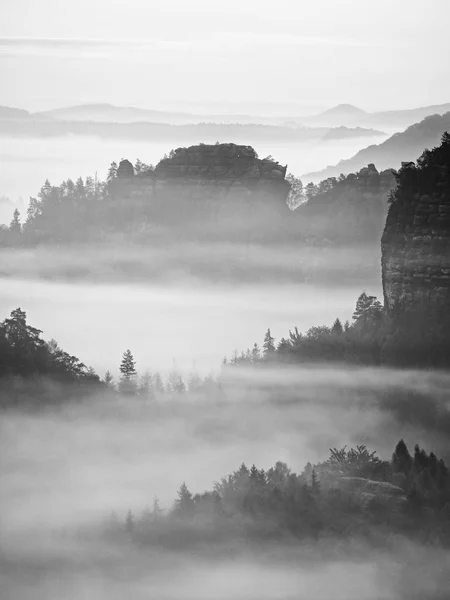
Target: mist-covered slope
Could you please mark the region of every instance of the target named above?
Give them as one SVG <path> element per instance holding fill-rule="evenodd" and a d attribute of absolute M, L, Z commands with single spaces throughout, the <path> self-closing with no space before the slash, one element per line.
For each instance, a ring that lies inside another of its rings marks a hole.
<path fill-rule="evenodd" d="M 30 118 L 30 113 L 26 110 L 12 107 L 4 106 L 0 106 L 0 120 L 9 120 L 26 119 Z"/>
<path fill-rule="evenodd" d="M 442 115 L 434 115 L 427 117 L 420 122 L 409 127 L 403 132 L 395 134 L 383 143 L 376 145 L 372 145 L 360 151 L 352 158 L 340 161 L 337 165 L 330 166 L 320 171 L 304 174 L 302 179 L 317 181 L 330 177 L 335 177 L 343 173 L 349 173 L 357 171 L 368 164 L 373 163 L 381 170 L 392 168 L 398 169 L 402 162 L 413 161 L 421 154 L 424 148 L 430 148 L 438 145 L 444 132 L 450 128 L 450 111 Z"/>

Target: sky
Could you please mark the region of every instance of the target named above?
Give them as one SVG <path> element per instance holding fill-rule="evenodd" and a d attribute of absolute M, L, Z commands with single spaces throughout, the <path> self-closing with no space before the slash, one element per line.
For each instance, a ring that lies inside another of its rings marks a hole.
<path fill-rule="evenodd" d="M 218 111 L 302 115 L 343 103 L 351 103 L 367 110 L 414 107 L 450 101 L 450 37 L 447 30 L 450 19 L 450 2 L 446 0 L 273 0 L 228 0 L 220 3 L 208 0 L 78 0 L 74 3 L 63 0 L 0 0 L 0 104 L 35 110 L 48 109 L 82 103 L 103 102 L 157 109 Z"/>

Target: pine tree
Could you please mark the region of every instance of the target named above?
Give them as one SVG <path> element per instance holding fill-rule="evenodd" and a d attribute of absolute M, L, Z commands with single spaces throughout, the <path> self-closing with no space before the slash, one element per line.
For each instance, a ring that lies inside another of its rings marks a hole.
<path fill-rule="evenodd" d="M 252 363 L 255 364 L 261 361 L 261 352 L 259 347 L 257 343 L 255 342 L 253 347 L 252 350 Z"/>
<path fill-rule="evenodd" d="M 5 233 L 5 238 L 8 242 L 9 245 L 13 246 L 20 245 L 22 238 L 22 226 L 20 220 L 20 213 L 17 207 L 14 211 L 12 220 L 8 229 Z"/>
<path fill-rule="evenodd" d="M 145 172 L 150 170 L 151 169 L 150 165 L 147 164 L 142 162 L 138 157 L 137 159 L 134 166 L 134 169 L 136 173 L 136 174 L 141 173 L 145 173 Z"/>
<path fill-rule="evenodd" d="M 93 381 L 99 381 L 100 379 L 95 370 L 91 365 L 89 368 L 88 366 L 85 375 L 85 379 L 87 379 Z"/>
<path fill-rule="evenodd" d="M 138 389 L 139 396 L 146 400 L 152 399 L 154 395 L 153 390 L 153 381 L 151 373 L 147 370 L 140 379 L 139 386 L 139 391 Z"/>
<path fill-rule="evenodd" d="M 45 342 L 40 337 L 42 331 L 32 327 L 27 324 L 27 317 L 26 312 L 20 309 L 20 307 L 11 312 L 9 319 L 5 319 L 1 324 L 5 335 L 8 342 L 11 347 L 17 350 L 25 350 L 29 353 L 32 353 L 45 346 Z"/>
<path fill-rule="evenodd" d="M 108 171 L 107 178 L 107 182 L 109 182 L 117 177 L 117 173 L 118 167 L 117 163 L 114 161 L 113 161 L 110 166 Z"/>
<path fill-rule="evenodd" d="M 80 177 L 76 180 L 75 185 L 75 190 L 76 194 L 79 199 L 84 199 L 86 194 L 86 191 L 84 183 L 82 177 Z"/>
<path fill-rule="evenodd" d="M 286 338 L 282 337 L 277 347 L 277 352 L 280 357 L 284 359 L 289 356 L 290 353 L 292 349 L 291 343 Z"/>
<path fill-rule="evenodd" d="M 357 300 L 355 310 L 352 317 L 358 327 L 365 328 L 380 321 L 383 314 L 383 308 L 381 304 L 375 296 L 370 296 L 363 292 Z"/>
<path fill-rule="evenodd" d="M 110 371 L 108 370 L 107 370 L 104 376 L 103 382 L 107 385 L 108 388 L 113 389 L 115 388 L 114 379 L 114 378 Z"/>
<path fill-rule="evenodd" d="M 88 199 L 93 199 L 95 196 L 95 182 L 92 176 L 87 176 L 85 182 L 85 192 Z"/>
<path fill-rule="evenodd" d="M 125 530 L 128 534 L 132 534 L 135 529 L 135 526 L 134 517 L 130 509 L 127 513 L 126 517 L 125 526 Z"/>
<path fill-rule="evenodd" d="M 315 470 L 313 468 L 311 476 L 312 487 L 312 490 L 314 494 L 319 494 L 320 492 L 320 483 Z"/>
<path fill-rule="evenodd" d="M 236 349 L 234 349 L 232 357 L 230 359 L 230 364 L 234 366 L 237 366 L 239 363 L 239 357 L 238 350 Z"/>
<path fill-rule="evenodd" d="M 194 515 L 195 505 L 191 493 L 188 489 L 184 481 L 177 493 L 178 497 L 175 502 L 174 513 L 183 518 L 188 518 Z"/>
<path fill-rule="evenodd" d="M 159 395 L 164 394 L 165 390 L 162 378 L 159 372 L 155 372 L 152 379 L 154 394 Z"/>
<path fill-rule="evenodd" d="M 119 392 L 126 394 L 136 394 L 136 380 L 135 380 L 137 373 L 135 367 L 135 361 L 133 356 L 130 350 L 128 348 L 123 354 L 122 360 L 119 369 L 121 373 L 121 378 L 119 382 Z"/>
<path fill-rule="evenodd" d="M 197 392 L 201 389 L 202 385 L 202 380 L 196 371 L 191 371 L 191 372 L 188 377 L 187 386 L 189 393 L 193 393 Z"/>
<path fill-rule="evenodd" d="M 401 439 L 397 444 L 395 448 L 394 452 L 392 456 L 392 467 L 395 472 L 400 472 L 406 475 L 408 474 L 412 465 L 412 459 L 407 447 L 403 439 Z"/>
<path fill-rule="evenodd" d="M 153 501 L 152 516 L 153 520 L 156 521 L 162 516 L 162 512 L 163 512 L 160 506 L 158 497 L 156 496 L 155 496 Z"/>
<path fill-rule="evenodd" d="M 13 218 L 10 224 L 9 228 L 10 232 L 20 234 L 22 231 L 22 227 L 20 221 L 20 213 L 18 209 L 16 208 L 13 213 Z"/>
<path fill-rule="evenodd" d="M 286 180 L 290 185 L 290 190 L 288 195 L 287 202 L 288 206 L 292 209 L 294 209 L 305 201 L 302 181 L 291 173 L 286 175 Z"/>
<path fill-rule="evenodd" d="M 178 369 L 174 366 L 168 375 L 166 388 L 170 392 L 180 394 L 186 392 L 186 387 L 183 381 L 182 376 Z"/>
<path fill-rule="evenodd" d="M 266 333 L 264 338 L 263 349 L 263 356 L 265 360 L 270 360 L 274 356 L 276 351 L 275 346 L 275 338 L 271 336 L 271 332 L 269 327 Z"/>
<path fill-rule="evenodd" d="M 341 322 L 339 318 L 336 318 L 331 329 L 332 333 L 339 335 L 343 333 L 343 327 Z"/>

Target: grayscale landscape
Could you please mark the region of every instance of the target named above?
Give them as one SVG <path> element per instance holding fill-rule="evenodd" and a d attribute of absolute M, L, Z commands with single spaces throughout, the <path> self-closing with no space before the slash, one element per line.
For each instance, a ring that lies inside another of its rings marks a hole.
<path fill-rule="evenodd" d="M 370 7 L 351 1 L 211 3 L 80 0 L 74 4 L 18 0 L 0 5 L 0 600 L 443 600 L 450 597 L 450 70 L 449 5 L 445 0 L 376 1 Z"/>

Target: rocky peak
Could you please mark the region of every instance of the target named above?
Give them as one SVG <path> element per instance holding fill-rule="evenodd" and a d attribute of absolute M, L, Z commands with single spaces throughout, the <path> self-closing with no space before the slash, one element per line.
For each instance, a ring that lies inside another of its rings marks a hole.
<path fill-rule="evenodd" d="M 287 167 L 281 165 L 271 158 L 259 159 L 254 149 L 250 146 L 239 145 L 232 143 L 225 144 L 200 144 L 186 148 L 182 147 L 174 150 L 168 158 L 164 158 L 155 168 L 155 178 L 160 179 L 183 178 L 190 179 L 225 180 L 229 179 L 250 180 L 256 181 L 262 179 L 284 181 Z"/>
<path fill-rule="evenodd" d="M 117 177 L 122 179 L 126 179 L 133 178 L 134 176 L 134 168 L 132 164 L 129 160 L 125 159 L 124 159 L 120 161 L 117 171 Z"/>

